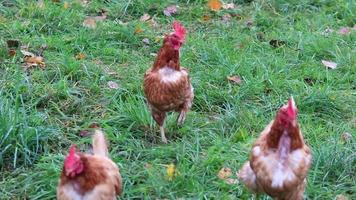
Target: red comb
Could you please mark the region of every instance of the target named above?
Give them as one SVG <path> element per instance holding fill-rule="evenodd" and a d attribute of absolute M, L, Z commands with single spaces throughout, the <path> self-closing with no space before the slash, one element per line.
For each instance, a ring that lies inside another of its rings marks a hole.
<path fill-rule="evenodd" d="M 70 166 L 75 162 L 76 158 L 75 156 L 76 152 L 76 145 L 71 145 L 69 152 L 69 153 L 66 158 L 65 161 L 65 167 L 69 167 Z"/>
<path fill-rule="evenodd" d="M 291 97 L 288 101 L 287 112 L 289 116 L 293 119 L 295 119 L 297 114 L 297 107 L 296 109 L 295 103 L 293 97 Z"/>
<path fill-rule="evenodd" d="M 177 35 L 181 40 L 185 40 L 185 37 L 186 31 L 183 25 L 177 21 L 174 21 L 173 23 L 173 27 L 175 31 L 175 35 Z"/>

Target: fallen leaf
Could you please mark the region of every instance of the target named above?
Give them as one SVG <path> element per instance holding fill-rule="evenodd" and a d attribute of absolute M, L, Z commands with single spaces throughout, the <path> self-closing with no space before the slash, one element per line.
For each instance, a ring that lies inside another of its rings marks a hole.
<path fill-rule="evenodd" d="M 151 43 L 150 42 L 148 38 L 145 38 L 141 41 L 147 45 Z"/>
<path fill-rule="evenodd" d="M 86 18 L 83 22 L 83 26 L 89 28 L 95 29 L 96 27 L 96 22 L 105 20 L 107 17 L 107 12 L 105 10 L 101 10 L 100 13 L 100 15 L 92 17 L 86 17 Z"/>
<path fill-rule="evenodd" d="M 84 8 L 85 7 L 89 4 L 89 0 L 81 0 L 81 4 Z"/>
<path fill-rule="evenodd" d="M 207 4 L 210 9 L 214 11 L 219 11 L 222 7 L 222 2 L 219 0 L 209 0 Z"/>
<path fill-rule="evenodd" d="M 20 41 L 16 39 L 13 40 L 11 39 L 9 40 L 7 40 L 7 44 L 8 48 L 18 48 L 20 45 Z"/>
<path fill-rule="evenodd" d="M 152 167 L 152 164 L 148 163 L 145 163 L 144 166 L 144 168 L 149 169 L 153 168 Z"/>
<path fill-rule="evenodd" d="M 227 178 L 225 181 L 226 183 L 230 185 L 237 184 L 238 184 L 239 180 L 238 182 L 238 179 Z"/>
<path fill-rule="evenodd" d="M 286 42 L 284 41 L 273 39 L 271 40 L 270 40 L 269 44 L 275 48 L 277 48 L 282 46 L 286 44 Z"/>
<path fill-rule="evenodd" d="M 337 67 L 337 63 L 331 61 L 327 61 L 323 60 L 321 61 L 323 65 L 331 69 L 336 69 Z"/>
<path fill-rule="evenodd" d="M 14 49 L 10 49 L 8 50 L 8 54 L 10 57 L 14 57 L 16 54 L 16 50 Z"/>
<path fill-rule="evenodd" d="M 239 85 L 243 82 L 242 81 L 240 77 L 235 75 L 236 76 L 227 76 L 227 79 L 232 82 Z"/>
<path fill-rule="evenodd" d="M 78 60 L 81 60 L 85 58 L 87 56 L 83 53 L 79 53 L 74 57 Z"/>
<path fill-rule="evenodd" d="M 96 27 L 96 21 L 95 19 L 91 17 L 87 17 L 83 22 L 83 26 L 88 28 L 95 29 Z"/>
<path fill-rule="evenodd" d="M 231 15 L 229 14 L 224 14 L 222 17 L 222 21 L 225 22 L 229 22 L 231 19 Z"/>
<path fill-rule="evenodd" d="M 166 172 L 168 180 L 171 181 L 172 181 L 176 173 L 176 169 L 174 164 L 169 164 L 166 168 Z"/>
<path fill-rule="evenodd" d="M 235 45 L 235 49 L 243 49 L 245 47 L 244 44 L 240 43 L 238 43 Z"/>
<path fill-rule="evenodd" d="M 205 14 L 205 15 L 202 16 L 202 20 L 204 21 L 208 21 L 212 18 L 210 16 Z"/>
<path fill-rule="evenodd" d="M 70 6 L 71 5 L 67 2 L 63 2 L 65 3 L 63 5 L 64 9 L 68 9 Z"/>
<path fill-rule="evenodd" d="M 336 196 L 336 200 L 347 200 L 349 199 L 345 196 L 340 194 Z"/>
<path fill-rule="evenodd" d="M 25 56 L 23 57 L 32 57 L 36 56 L 32 53 L 26 50 L 21 49 L 21 51 L 20 49 L 21 53 Z"/>
<path fill-rule="evenodd" d="M 110 89 L 118 89 L 119 87 L 119 86 L 116 82 L 112 81 L 108 81 L 107 84 Z"/>
<path fill-rule="evenodd" d="M 341 137 L 344 142 L 348 142 L 351 141 L 352 137 L 352 135 L 350 133 L 346 132 L 342 134 Z"/>
<path fill-rule="evenodd" d="M 177 6 L 175 5 L 171 5 L 173 6 L 167 6 L 169 7 L 165 8 L 163 12 L 165 16 L 171 16 L 177 13 Z"/>
<path fill-rule="evenodd" d="M 340 28 L 341 29 L 337 32 L 341 35 L 347 35 L 351 33 L 351 29 L 348 27 L 344 27 Z"/>
<path fill-rule="evenodd" d="M 136 27 L 135 30 L 136 35 L 137 34 L 143 32 L 143 29 L 139 27 Z"/>
<path fill-rule="evenodd" d="M 225 180 L 230 177 L 232 176 L 232 172 L 230 168 L 226 167 L 223 167 L 218 173 L 218 178 L 224 180 Z"/>
<path fill-rule="evenodd" d="M 234 9 L 235 8 L 235 4 L 233 3 L 224 3 L 222 6 L 223 9 Z"/>
<path fill-rule="evenodd" d="M 159 43 L 160 42 L 162 38 L 158 36 L 156 37 L 155 38 L 155 43 Z"/>
<path fill-rule="evenodd" d="M 43 0 L 39 0 L 38 2 L 37 0 L 37 7 L 41 9 L 43 9 L 45 6 L 45 4 Z"/>
<path fill-rule="evenodd" d="M 41 56 L 37 56 L 34 54 L 30 52 L 24 50 L 20 50 L 21 52 L 24 56 L 24 63 L 23 67 L 26 69 L 27 69 L 38 66 L 42 69 L 46 68 L 45 67 L 44 58 Z"/>
<path fill-rule="evenodd" d="M 141 15 L 140 21 L 144 22 L 150 19 L 151 17 L 149 14 L 145 13 L 142 17 Z"/>

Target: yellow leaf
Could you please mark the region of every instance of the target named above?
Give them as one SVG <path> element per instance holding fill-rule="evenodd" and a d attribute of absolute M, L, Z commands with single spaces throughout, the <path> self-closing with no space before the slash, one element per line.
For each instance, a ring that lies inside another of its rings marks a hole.
<path fill-rule="evenodd" d="M 168 180 L 171 180 L 169 181 L 173 180 L 176 170 L 176 169 L 174 164 L 171 164 L 167 166 L 166 169 L 167 176 Z"/>
<path fill-rule="evenodd" d="M 220 10 L 222 7 L 222 2 L 219 0 L 209 0 L 207 6 L 208 4 L 208 6 L 211 10 L 216 11 Z"/>
<path fill-rule="evenodd" d="M 139 27 L 136 27 L 135 29 L 135 33 L 138 33 L 136 34 L 143 32 L 143 29 Z"/>
<path fill-rule="evenodd" d="M 86 57 L 84 53 L 80 53 L 75 56 L 75 57 L 77 60 L 81 60 L 85 58 Z"/>
<path fill-rule="evenodd" d="M 71 5 L 67 2 L 64 2 L 64 6 L 63 4 L 64 9 L 68 9 L 70 6 Z"/>

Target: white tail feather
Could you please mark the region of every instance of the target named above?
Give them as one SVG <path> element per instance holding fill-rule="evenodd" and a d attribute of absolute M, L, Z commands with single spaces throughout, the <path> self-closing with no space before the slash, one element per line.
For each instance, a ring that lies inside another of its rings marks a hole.
<path fill-rule="evenodd" d="M 106 140 L 103 131 L 99 130 L 101 129 L 96 129 L 94 134 L 93 137 L 92 141 L 93 145 L 93 151 L 94 155 L 105 156 L 103 157 L 108 157 L 108 150 Z"/>

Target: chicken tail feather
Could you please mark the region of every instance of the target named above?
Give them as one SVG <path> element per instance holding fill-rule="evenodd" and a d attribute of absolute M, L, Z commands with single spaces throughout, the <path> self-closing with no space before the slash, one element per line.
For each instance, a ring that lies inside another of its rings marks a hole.
<path fill-rule="evenodd" d="M 108 157 L 108 150 L 106 140 L 103 131 L 99 129 L 96 129 L 94 134 L 93 137 L 93 151 L 94 155 L 105 156 L 103 157 Z"/>

